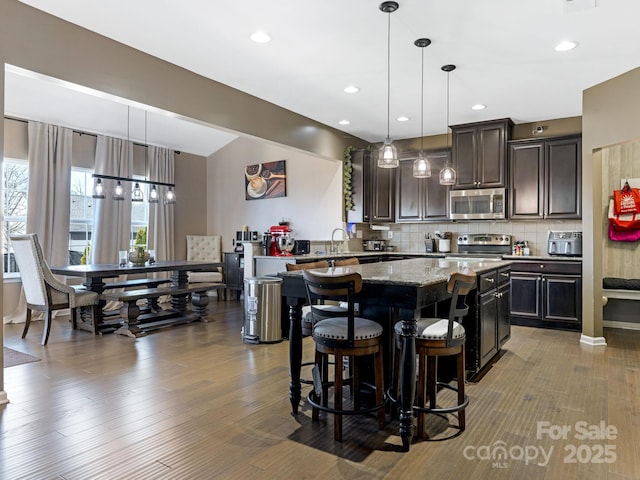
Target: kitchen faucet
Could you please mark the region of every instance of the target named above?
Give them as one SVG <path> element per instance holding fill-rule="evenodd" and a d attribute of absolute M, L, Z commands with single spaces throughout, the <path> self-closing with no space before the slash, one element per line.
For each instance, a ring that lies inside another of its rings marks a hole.
<path fill-rule="evenodd" d="M 347 231 L 343 228 L 338 227 L 334 229 L 331 236 L 330 253 L 338 253 L 337 248 L 334 244 L 334 236 L 337 231 L 340 231 L 344 233 L 343 238 L 343 243 L 347 238 L 348 240 L 348 235 Z"/>

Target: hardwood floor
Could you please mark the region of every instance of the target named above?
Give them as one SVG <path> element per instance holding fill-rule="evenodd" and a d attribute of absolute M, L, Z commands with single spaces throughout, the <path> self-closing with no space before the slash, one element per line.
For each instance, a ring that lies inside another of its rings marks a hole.
<path fill-rule="evenodd" d="M 27 340 L 20 339 L 22 325 L 5 325 L 5 345 L 39 357 L 41 361 L 5 369 L 5 387 L 11 402 L 0 409 L 0 479 L 244 479 L 329 478 L 362 479 L 428 478 L 451 479 L 637 479 L 640 475 L 640 332 L 606 330 L 607 348 L 593 348 L 579 344 L 579 333 L 515 327 L 502 355 L 480 380 L 466 386 L 471 402 L 467 410 L 467 430 L 445 441 L 417 441 L 408 453 L 399 452 L 398 421 L 389 422 L 385 431 L 378 432 L 375 418 L 345 418 L 344 443 L 334 443 L 332 420 L 312 424 L 310 409 L 304 404 L 297 418 L 291 417 L 288 395 L 288 343 L 250 345 L 241 343 L 242 304 L 231 300 L 210 303 L 210 322 L 187 325 L 158 331 L 136 340 L 114 334 L 95 337 L 85 331 L 72 331 L 66 319 L 55 319 L 47 347 L 39 345 L 42 322 L 32 324 Z M 601 424 L 617 430 L 615 438 L 584 440 L 576 437 L 584 429 L 579 421 L 597 431 Z M 436 440 L 456 433 L 444 419 L 428 417 L 428 434 Z M 312 341 L 305 338 L 305 360 L 312 358 Z M 566 438 L 551 437 L 566 425 Z M 502 445 L 505 456 L 494 456 Z"/>

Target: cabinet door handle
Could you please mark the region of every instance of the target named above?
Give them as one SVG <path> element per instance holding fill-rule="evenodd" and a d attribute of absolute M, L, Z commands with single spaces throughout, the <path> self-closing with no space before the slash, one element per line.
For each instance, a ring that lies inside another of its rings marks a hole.
<path fill-rule="evenodd" d="M 487 278 L 484 280 L 490 283 L 494 283 L 495 280 L 492 278 Z"/>
<path fill-rule="evenodd" d="M 509 277 L 509 273 L 502 272 L 500 275 L 504 277 Z"/>

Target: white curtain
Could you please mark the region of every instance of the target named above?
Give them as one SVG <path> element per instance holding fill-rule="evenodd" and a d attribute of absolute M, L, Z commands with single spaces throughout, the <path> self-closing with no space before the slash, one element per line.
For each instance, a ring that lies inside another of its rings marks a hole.
<path fill-rule="evenodd" d="M 131 185 L 128 181 L 122 183 L 125 194 L 125 199 L 121 201 L 111 199 L 116 184 L 114 180 L 103 179 L 106 198 L 95 202 L 94 219 L 90 256 L 90 263 L 118 263 L 118 250 L 129 250 L 131 243 Z M 95 173 L 105 175 L 131 178 L 133 161 L 133 143 L 127 140 L 98 135 L 95 158 Z"/>
<path fill-rule="evenodd" d="M 149 204 L 149 222 L 148 241 L 150 249 L 156 249 L 156 260 L 170 260 L 175 259 L 174 226 L 174 205 L 166 205 L 163 201 L 167 188 L 159 186 L 160 202 L 153 204 Z M 156 181 L 166 183 L 174 183 L 174 160 L 175 154 L 173 150 L 152 146 L 148 146 L 147 151 L 148 167 L 147 178 L 151 181 Z"/>
<path fill-rule="evenodd" d="M 29 180 L 27 202 L 27 213 L 26 232 L 37 234 L 46 260 L 51 265 L 68 265 L 69 252 L 70 189 L 72 158 L 72 146 L 73 130 L 61 127 L 38 122 L 28 121 L 28 142 Z M 4 323 L 23 323 L 25 319 L 26 303 L 22 290 L 16 311 L 4 317 Z"/>

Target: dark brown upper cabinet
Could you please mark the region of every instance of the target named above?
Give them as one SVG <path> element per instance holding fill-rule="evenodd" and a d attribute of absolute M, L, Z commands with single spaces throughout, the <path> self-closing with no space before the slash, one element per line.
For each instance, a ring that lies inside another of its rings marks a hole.
<path fill-rule="evenodd" d="M 513 124 L 510 118 L 490 121 L 452 126 L 452 161 L 457 174 L 457 180 L 454 189 L 494 188 L 506 187 L 507 181 L 507 149 Z"/>
<path fill-rule="evenodd" d="M 581 135 L 509 142 L 509 162 L 510 180 L 509 184 L 510 218 L 515 219 L 581 219 Z"/>
<path fill-rule="evenodd" d="M 354 209 L 346 212 L 347 222 L 365 223 L 378 222 L 393 222 L 395 218 L 395 174 L 397 169 L 387 169 L 377 167 L 376 156 L 367 150 L 362 149 L 352 151 L 352 185 Z"/>
<path fill-rule="evenodd" d="M 413 178 L 413 163 L 416 155 L 401 160 L 396 177 L 396 207 L 395 222 L 402 223 L 432 221 L 442 221 L 448 219 L 448 196 L 449 188 L 439 184 L 439 173 L 450 158 L 450 150 L 436 150 L 424 152 L 430 163 L 432 176 L 428 178 Z"/>

